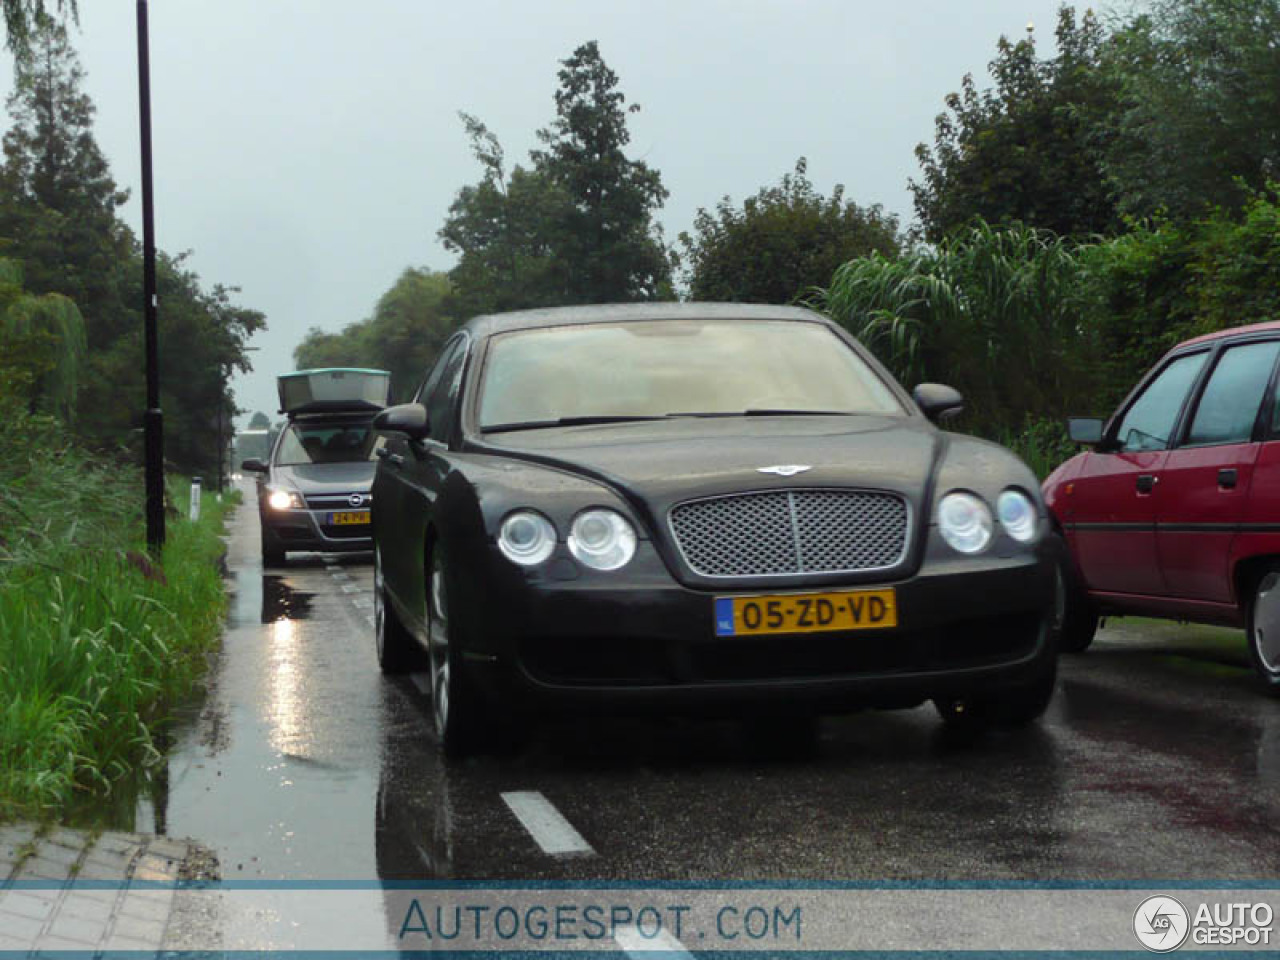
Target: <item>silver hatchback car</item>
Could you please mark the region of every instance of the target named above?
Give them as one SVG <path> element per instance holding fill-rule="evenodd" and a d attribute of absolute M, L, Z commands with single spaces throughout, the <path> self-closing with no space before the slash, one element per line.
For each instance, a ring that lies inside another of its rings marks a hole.
<path fill-rule="evenodd" d="M 373 415 L 385 405 L 389 376 L 385 371 L 333 369 L 300 372 L 279 377 L 282 411 L 290 418 L 273 445 L 268 460 L 250 459 L 242 462 L 242 470 L 256 473 L 264 566 L 283 565 L 289 551 L 347 552 L 371 550 L 371 491 L 376 453 L 383 441 L 372 428 Z"/>

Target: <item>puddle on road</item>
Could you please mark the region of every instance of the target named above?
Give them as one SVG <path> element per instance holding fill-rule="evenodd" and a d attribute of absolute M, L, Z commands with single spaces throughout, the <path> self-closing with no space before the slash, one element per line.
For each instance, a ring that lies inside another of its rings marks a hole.
<path fill-rule="evenodd" d="M 217 703 L 212 687 L 174 711 L 174 721 L 168 730 L 159 735 L 157 746 L 164 761 L 111 784 L 109 789 L 88 792 L 70 806 L 64 817 L 66 824 L 78 828 L 166 834 L 172 746 L 191 740 L 189 734 L 202 725 L 216 731 L 221 725 L 218 718 L 206 714 Z M 242 569 L 234 573 L 227 622 L 227 629 L 254 624 L 282 624 L 311 619 L 314 593 L 291 587 L 286 576 L 259 574 L 256 570 Z M 208 680 L 211 685 L 218 680 L 219 666 L 215 663 L 210 666 Z M 217 751 L 206 735 L 199 740 L 204 747 Z"/>
<path fill-rule="evenodd" d="M 282 576 L 275 575 L 264 575 L 261 579 L 261 606 L 260 623 L 269 624 L 282 620 L 296 621 L 310 619 L 313 593 L 297 590 L 289 585 Z"/>

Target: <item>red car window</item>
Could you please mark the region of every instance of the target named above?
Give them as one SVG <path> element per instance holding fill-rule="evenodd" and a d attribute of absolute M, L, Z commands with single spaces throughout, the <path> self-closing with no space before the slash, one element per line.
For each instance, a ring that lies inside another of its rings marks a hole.
<path fill-rule="evenodd" d="M 1152 381 L 1124 415 L 1116 435 L 1120 448 L 1125 452 L 1163 450 L 1169 446 L 1172 431 L 1187 394 L 1209 354 L 1200 352 L 1175 359 Z"/>
<path fill-rule="evenodd" d="M 1208 381 L 1198 405 L 1187 440 L 1188 445 L 1242 443 L 1251 438 L 1256 417 L 1280 347 L 1280 342 L 1269 341 L 1232 347 L 1223 352 Z"/>

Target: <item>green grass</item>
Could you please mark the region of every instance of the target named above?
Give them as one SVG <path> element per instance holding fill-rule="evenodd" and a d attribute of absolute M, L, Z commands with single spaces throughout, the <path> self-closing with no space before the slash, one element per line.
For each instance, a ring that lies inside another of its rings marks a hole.
<path fill-rule="evenodd" d="M 158 757 L 155 742 L 173 704 L 196 688 L 219 634 L 226 602 L 220 570 L 222 518 L 231 505 L 206 494 L 199 523 L 186 522 L 187 488 L 179 478 L 171 479 L 170 497 L 184 512 L 168 519 L 168 540 L 160 562 L 152 565 L 144 555 L 141 475 L 134 467 L 86 454 L 55 422 L 9 411 L 0 411 L 10 428 L 0 442 L 0 819 L 18 816 L 53 817 L 75 797 L 102 790 Z"/>

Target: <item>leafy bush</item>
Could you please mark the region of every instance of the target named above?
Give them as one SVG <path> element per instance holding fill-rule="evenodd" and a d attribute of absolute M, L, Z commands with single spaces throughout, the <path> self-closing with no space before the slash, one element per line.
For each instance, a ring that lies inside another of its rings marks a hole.
<path fill-rule="evenodd" d="M 1021 226 L 997 229 L 977 220 L 971 228 L 953 234 L 935 249 L 920 249 L 893 261 L 876 255 L 851 261 L 837 270 L 828 289 L 817 291 L 811 302 L 851 332 L 908 385 L 923 381 L 940 381 L 956 387 L 966 397 L 967 421 L 983 436 L 1000 436 L 1020 431 L 1028 418 L 1058 417 L 1068 410 L 1091 408 L 1099 375 L 1098 344 L 1091 321 L 1079 246 L 1048 233 Z"/>

